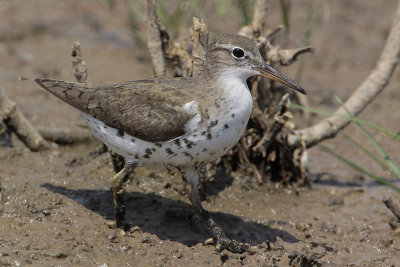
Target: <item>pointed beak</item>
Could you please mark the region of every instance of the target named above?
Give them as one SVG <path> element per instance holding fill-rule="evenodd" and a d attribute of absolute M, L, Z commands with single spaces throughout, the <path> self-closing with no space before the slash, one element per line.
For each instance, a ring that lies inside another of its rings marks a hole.
<path fill-rule="evenodd" d="M 294 81 L 290 79 L 286 76 L 273 68 L 270 66 L 264 63 L 262 67 L 255 67 L 255 69 L 261 73 L 264 76 L 268 78 L 279 82 L 305 95 L 306 95 L 306 93 L 304 89 L 298 84 Z"/>

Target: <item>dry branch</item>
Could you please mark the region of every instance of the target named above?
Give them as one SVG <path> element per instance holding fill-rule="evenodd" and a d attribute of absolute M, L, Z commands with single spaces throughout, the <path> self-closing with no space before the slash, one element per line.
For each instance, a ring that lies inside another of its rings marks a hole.
<path fill-rule="evenodd" d="M 50 146 L 35 129 L 25 117 L 18 107 L 15 102 L 11 101 L 5 94 L 2 89 L 0 92 L 0 120 L 6 123 L 7 127 L 9 127 L 17 136 L 30 150 L 34 151 L 38 151 L 50 148 Z"/>
<path fill-rule="evenodd" d="M 265 31 L 266 27 L 266 22 L 267 14 L 269 6 L 269 0 L 257 0 L 254 7 L 253 17 L 252 24 L 253 31 L 257 32 L 262 33 Z"/>
<path fill-rule="evenodd" d="M 155 77 L 161 77 L 166 75 L 165 50 L 166 45 L 168 41 L 166 32 L 161 29 L 161 26 L 156 14 L 155 0 L 147 0 L 147 4 L 146 8 L 147 14 L 147 45 L 148 49 L 151 59 L 153 68 L 153 72 Z"/>
<path fill-rule="evenodd" d="M 296 61 L 298 56 L 303 53 L 309 52 L 313 52 L 313 48 L 310 46 L 306 46 L 293 49 L 281 49 L 277 46 L 273 47 L 271 47 L 271 48 L 267 53 L 267 57 L 270 61 L 270 63 L 279 63 L 283 66 L 286 66 L 291 64 L 295 61 Z"/>
<path fill-rule="evenodd" d="M 74 129 L 52 128 L 51 129 L 47 128 L 40 128 L 39 126 L 38 131 L 41 136 L 47 140 L 54 142 L 58 144 L 65 144 L 80 143 L 90 141 L 88 140 L 93 140 L 94 138 L 90 131 L 82 129 L 83 130 Z"/>
<path fill-rule="evenodd" d="M 375 67 L 364 82 L 360 85 L 347 101 L 344 105 L 355 115 L 359 114 L 385 87 L 388 83 L 399 60 L 400 52 L 400 2 L 392 25 L 391 29 L 380 57 Z M 287 136 L 287 140 L 289 145 L 293 147 L 299 146 L 302 141 L 308 147 L 315 145 L 324 140 L 335 136 L 336 134 L 350 123 L 348 119 L 338 116 L 333 116 L 322 120 L 318 123 L 308 128 L 297 130 Z M 346 110 L 341 106 L 335 113 L 339 115 L 347 115 Z"/>
<path fill-rule="evenodd" d="M 191 29 L 191 40 L 193 44 L 192 59 L 192 75 L 195 77 L 200 76 L 204 68 L 206 55 L 206 51 L 208 43 L 208 30 L 206 25 L 203 20 L 199 21 L 199 19 L 194 17 L 193 20 L 193 25 Z"/>
<path fill-rule="evenodd" d="M 385 198 L 383 201 L 387 208 L 392 211 L 392 212 L 397 218 L 400 222 L 400 206 L 396 205 L 393 201 L 391 197 L 387 197 L 389 198 Z"/>
<path fill-rule="evenodd" d="M 88 77 L 87 70 L 87 66 L 86 62 L 82 59 L 81 54 L 80 43 L 77 41 L 73 42 L 72 53 L 73 61 L 72 59 L 73 72 L 75 77 L 78 82 L 82 83 L 86 82 Z"/>

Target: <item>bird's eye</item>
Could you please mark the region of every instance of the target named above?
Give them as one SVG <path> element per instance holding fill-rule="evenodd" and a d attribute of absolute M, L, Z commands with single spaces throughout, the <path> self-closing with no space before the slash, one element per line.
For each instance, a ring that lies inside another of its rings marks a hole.
<path fill-rule="evenodd" d="M 243 49 L 237 47 L 233 49 L 232 52 L 232 56 L 237 59 L 242 59 L 244 57 L 244 53 Z"/>

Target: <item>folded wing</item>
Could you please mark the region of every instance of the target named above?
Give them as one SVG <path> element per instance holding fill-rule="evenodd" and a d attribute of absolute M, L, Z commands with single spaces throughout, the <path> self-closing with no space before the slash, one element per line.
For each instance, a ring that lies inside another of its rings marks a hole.
<path fill-rule="evenodd" d="M 182 107 L 187 103 L 194 100 L 189 91 L 176 89 L 178 84 L 187 83 L 190 88 L 190 79 L 182 79 L 166 78 L 161 81 L 158 79 L 154 79 L 107 85 L 93 85 L 85 83 L 71 83 L 47 79 L 35 79 L 35 82 L 51 93 L 79 110 L 88 114 L 99 120 L 103 121 L 107 125 L 122 130 L 128 134 L 146 141 L 157 142 L 169 140 L 185 134 L 185 124 L 196 115 L 187 111 Z"/>

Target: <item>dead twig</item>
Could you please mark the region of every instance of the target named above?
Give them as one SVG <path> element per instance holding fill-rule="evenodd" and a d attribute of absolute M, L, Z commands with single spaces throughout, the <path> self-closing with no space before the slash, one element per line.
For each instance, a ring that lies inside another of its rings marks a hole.
<path fill-rule="evenodd" d="M 38 131 L 41 136 L 47 140 L 54 142 L 58 144 L 69 144 L 86 142 L 90 140 L 94 140 L 93 136 L 89 130 L 72 129 L 54 128 L 48 129 L 50 128 L 40 128 L 39 126 Z"/>
<path fill-rule="evenodd" d="M 266 22 L 267 14 L 269 6 L 269 0 L 257 0 L 255 4 L 254 9 L 252 23 L 252 27 L 254 31 L 258 31 L 259 33 L 263 33 L 266 27 Z"/>
<path fill-rule="evenodd" d="M 86 82 L 88 77 L 87 70 L 87 66 L 86 62 L 82 59 L 81 54 L 80 43 L 77 41 L 73 42 L 72 53 L 73 61 L 72 59 L 73 72 L 75 77 L 77 81 L 81 83 L 85 83 Z"/>
<path fill-rule="evenodd" d="M 398 63 L 400 55 L 400 1 L 389 34 L 382 52 L 378 61 L 375 67 L 367 78 L 356 90 L 346 102 L 345 105 L 348 110 L 356 116 L 383 90 L 390 80 L 395 68 Z M 289 134 L 287 138 L 288 144 L 293 147 L 299 146 L 301 142 L 304 142 L 307 148 L 311 147 L 326 139 L 334 137 L 341 130 L 348 125 L 351 121 L 341 116 L 331 116 L 310 127 L 295 131 Z M 347 115 L 346 110 L 341 106 L 336 112 L 337 115 Z"/>
<path fill-rule="evenodd" d="M 147 17 L 147 21 L 146 25 L 148 26 L 147 31 L 147 45 L 148 49 L 151 59 L 153 68 L 153 72 L 155 77 L 161 77 L 166 75 L 165 49 L 168 43 L 168 35 L 165 31 L 161 29 L 160 23 L 156 14 L 155 0 L 147 0 L 146 4 Z"/>
<path fill-rule="evenodd" d="M 383 202 L 386 206 L 397 218 L 400 222 L 400 206 L 395 204 L 392 199 L 393 198 L 389 197 L 383 200 Z"/>
<path fill-rule="evenodd" d="M 205 63 L 206 51 L 208 43 L 208 30 L 206 25 L 203 20 L 199 21 L 199 19 L 194 17 L 193 20 L 193 25 L 191 29 L 191 40 L 193 44 L 192 59 L 192 76 L 196 77 L 200 76 L 203 71 Z"/>
<path fill-rule="evenodd" d="M 293 49 L 281 49 L 277 46 L 275 46 L 267 52 L 267 58 L 271 60 L 269 61 L 272 63 L 279 63 L 283 66 L 286 66 L 291 64 L 295 61 L 296 61 L 298 56 L 301 54 L 309 52 L 313 52 L 313 48 L 310 46 L 306 46 Z"/>
<path fill-rule="evenodd" d="M 250 167 L 254 174 L 255 174 L 256 178 L 258 184 L 261 185 L 263 184 L 263 180 L 262 176 L 259 171 L 257 167 L 253 164 L 250 161 L 247 156 L 246 151 L 241 143 L 238 143 L 237 146 L 238 147 L 240 156 L 244 161 L 247 166 Z"/>
<path fill-rule="evenodd" d="M 286 122 L 288 118 L 285 114 L 289 100 L 289 95 L 285 94 L 282 98 L 278 105 L 278 110 L 274 116 L 274 120 L 272 124 L 268 129 L 265 129 L 264 132 L 263 136 L 256 144 L 252 149 L 254 152 L 258 150 L 261 152 L 268 150 L 268 149 L 273 141 L 275 140 L 276 136 L 280 133 Z"/>
<path fill-rule="evenodd" d="M 17 136 L 29 149 L 33 151 L 37 151 L 44 150 L 50 148 L 50 146 L 36 130 L 25 117 L 18 107 L 16 103 L 9 99 L 0 88 L 0 121 L 3 121 Z"/>

